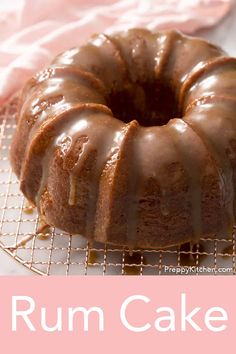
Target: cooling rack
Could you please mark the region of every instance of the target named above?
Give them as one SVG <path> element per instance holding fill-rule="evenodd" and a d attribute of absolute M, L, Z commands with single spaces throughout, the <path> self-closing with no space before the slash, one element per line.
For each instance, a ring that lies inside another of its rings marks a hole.
<path fill-rule="evenodd" d="M 17 98 L 12 98 L 0 111 L 0 247 L 22 265 L 41 275 L 126 275 L 169 275 L 232 274 L 236 273 L 235 255 L 236 257 L 234 232 L 231 239 L 201 239 L 199 243 L 192 247 L 188 245 L 160 250 L 136 250 L 131 253 L 128 249 L 121 249 L 93 242 L 89 243 L 81 236 L 72 236 L 54 228 L 43 229 L 36 211 L 30 207 L 19 189 L 19 185 L 16 177 L 12 171 L 9 161 L 9 154 L 10 144 L 15 127 L 15 117 Z"/>

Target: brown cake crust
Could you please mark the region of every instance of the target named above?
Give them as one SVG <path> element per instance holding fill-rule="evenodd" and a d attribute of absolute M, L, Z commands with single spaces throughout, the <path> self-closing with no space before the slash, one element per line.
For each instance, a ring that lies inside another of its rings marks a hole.
<path fill-rule="evenodd" d="M 187 37 L 176 31 L 166 31 L 155 33 L 142 29 L 134 29 L 109 36 L 102 34 L 96 35 L 83 46 L 69 50 L 57 56 L 50 66 L 28 81 L 21 94 L 16 130 L 11 149 L 11 160 L 14 171 L 20 180 L 21 189 L 28 200 L 37 206 L 39 212 L 48 223 L 72 234 L 81 234 L 89 239 L 132 248 L 153 248 L 166 247 L 187 242 L 197 242 L 200 237 L 226 237 L 231 234 L 235 220 L 236 154 L 236 59 L 229 57 L 219 48 L 202 39 Z"/>

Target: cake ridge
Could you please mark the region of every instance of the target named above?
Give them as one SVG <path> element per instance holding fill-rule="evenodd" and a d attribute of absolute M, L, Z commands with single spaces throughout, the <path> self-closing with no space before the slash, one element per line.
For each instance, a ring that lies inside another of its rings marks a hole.
<path fill-rule="evenodd" d="M 200 165 L 191 149 L 191 154 L 187 148 L 186 150 L 186 144 L 183 144 L 183 140 L 180 136 L 180 134 L 184 135 L 184 131 L 189 128 L 191 129 L 187 123 L 181 119 L 176 118 L 169 121 L 166 127 L 168 132 L 173 140 L 175 146 L 179 153 L 181 161 L 188 178 L 189 182 L 189 190 L 191 206 L 192 220 L 193 230 L 193 234 L 192 243 L 196 242 L 200 237 L 202 233 L 202 210 L 201 206 L 202 184 L 201 177 L 202 169 Z M 181 126 L 176 128 L 176 124 Z M 192 159 L 194 155 L 195 159 Z"/>
<path fill-rule="evenodd" d="M 220 100 L 224 100 L 234 102 L 236 103 L 236 97 L 227 95 L 217 95 L 214 94 L 210 95 L 203 96 L 200 98 L 196 98 L 195 100 L 188 104 L 188 105 L 185 109 L 185 114 L 189 113 L 187 112 L 199 105 L 202 105 L 211 103 L 216 102 L 216 103 Z"/>
<path fill-rule="evenodd" d="M 99 197 L 97 205 L 96 218 L 96 224 L 95 235 L 98 240 L 104 242 L 112 243 L 114 230 L 110 230 L 110 220 L 118 219 L 126 219 L 128 210 L 130 206 L 129 204 L 130 200 L 130 184 L 128 180 L 133 171 L 130 167 L 124 169 L 124 163 L 129 161 L 130 153 L 130 142 L 132 145 L 131 136 L 139 129 L 139 125 L 137 121 L 134 120 L 124 125 L 121 131 L 121 135 L 118 142 L 118 146 L 112 152 L 112 154 L 105 164 L 100 180 L 99 193 Z M 124 240 L 125 243 L 128 239 L 128 225 L 119 236 Z M 122 185 L 122 189 L 118 194 L 116 180 L 118 175 L 120 178 L 120 184 Z M 125 203 L 122 203 L 120 207 L 115 207 L 117 197 L 118 200 L 125 199 Z M 120 228 L 121 230 L 123 226 L 121 222 Z M 129 178 L 125 178 L 127 174 Z M 115 194 L 116 198 L 112 198 Z"/>
<path fill-rule="evenodd" d="M 68 66 L 56 64 L 52 65 L 51 66 L 51 67 L 53 70 L 61 72 L 66 74 L 72 72 L 72 74 L 78 75 L 79 79 L 81 75 L 81 78 L 88 80 L 88 85 L 90 80 L 90 82 L 92 82 L 97 89 L 101 89 L 101 91 L 104 95 L 106 92 L 106 88 L 102 80 L 94 75 L 95 74 L 89 71 L 85 71 L 76 66 L 71 66 L 73 65 Z M 51 76 L 50 79 L 54 78 L 54 76 Z"/>
<path fill-rule="evenodd" d="M 213 142 L 210 142 L 209 137 L 207 137 L 205 133 L 195 124 L 191 123 L 186 119 L 184 120 L 188 125 L 200 138 L 207 148 L 207 150 L 211 153 L 212 159 L 215 163 L 216 168 L 218 171 L 221 182 L 222 188 L 223 205 L 225 216 L 226 214 L 226 219 L 224 222 L 223 228 L 221 232 L 226 235 L 230 235 L 235 221 L 234 210 L 233 206 L 234 204 L 234 193 L 233 178 L 232 169 L 227 159 L 223 160 L 216 148 Z M 226 167 L 227 168 L 222 168 L 222 166 Z M 227 173 L 225 170 L 227 169 Z"/>
<path fill-rule="evenodd" d="M 227 67 L 229 65 L 229 69 L 233 69 L 230 65 L 235 65 L 235 70 L 236 68 L 236 58 L 224 56 L 218 56 L 200 64 L 199 68 L 194 67 L 192 71 L 191 71 L 186 79 L 183 83 L 180 90 L 179 97 L 180 106 L 182 106 L 183 108 L 186 99 L 185 95 L 186 91 L 190 90 L 190 88 L 193 89 L 194 85 L 200 80 L 202 80 L 213 71 L 218 69 L 220 64 L 220 66 L 221 70 L 223 65 Z"/>

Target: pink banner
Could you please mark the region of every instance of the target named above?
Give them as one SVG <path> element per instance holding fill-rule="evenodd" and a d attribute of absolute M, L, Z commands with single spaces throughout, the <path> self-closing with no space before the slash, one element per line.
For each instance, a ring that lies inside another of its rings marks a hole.
<path fill-rule="evenodd" d="M 46 278 L 0 277 L 1 292 L 0 301 L 0 325 L 1 347 L 8 353 L 41 354 L 48 353 L 136 353 L 206 353 L 206 348 L 211 348 L 210 352 L 219 353 L 228 349 L 233 350 L 232 345 L 236 331 L 236 312 L 235 297 L 236 283 L 234 277 L 169 277 L 157 277 L 52 277 Z"/>

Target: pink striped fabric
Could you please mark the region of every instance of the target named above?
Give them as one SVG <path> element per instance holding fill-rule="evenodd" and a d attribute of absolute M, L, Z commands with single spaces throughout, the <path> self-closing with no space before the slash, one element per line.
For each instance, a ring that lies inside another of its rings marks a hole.
<path fill-rule="evenodd" d="M 186 33 L 192 33 L 202 27 L 208 27 L 214 25 L 228 13 L 234 0 L 113 0 L 33 0 L 1 0 L 0 5 L 0 102 L 2 103 L 13 94 L 20 89 L 23 83 L 36 72 L 44 67 L 58 53 L 68 48 L 79 45 L 85 41 L 92 33 L 104 31 L 108 33 L 133 27 L 145 27 L 150 29 L 177 28 Z"/>

